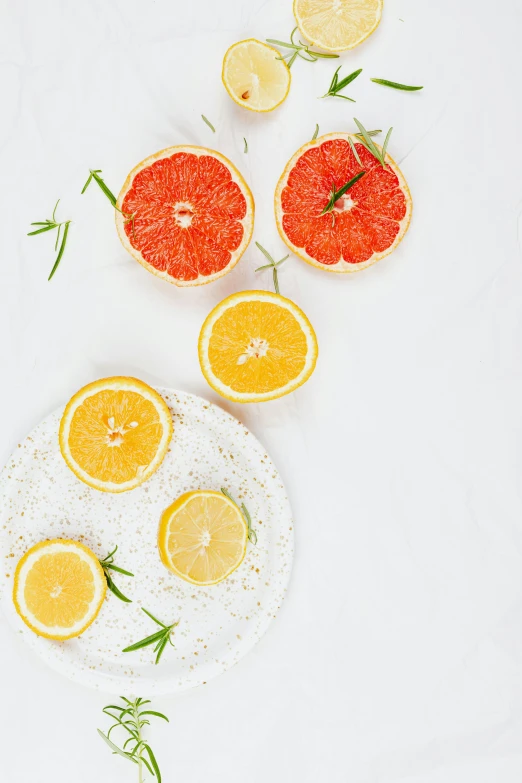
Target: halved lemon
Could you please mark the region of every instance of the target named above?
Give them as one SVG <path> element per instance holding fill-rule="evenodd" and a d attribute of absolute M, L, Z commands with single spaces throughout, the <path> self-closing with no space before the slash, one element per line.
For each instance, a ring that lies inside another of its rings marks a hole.
<path fill-rule="evenodd" d="M 256 112 L 266 112 L 271 111 L 281 104 L 286 98 L 289 91 L 291 79 L 290 71 L 285 62 L 280 59 L 280 52 L 274 48 L 256 39 L 249 39 L 233 44 L 227 51 L 223 59 L 222 80 L 224 85 L 231 98 L 239 105 Z"/>
<path fill-rule="evenodd" d="M 383 0 L 294 0 L 294 13 L 298 27 L 303 36 L 311 43 L 328 51 L 337 52 L 353 48 L 368 38 L 377 27 L 381 19 L 383 4 Z"/>
<path fill-rule="evenodd" d="M 239 567 L 245 557 L 248 532 L 247 524 L 238 506 L 221 493 L 214 491 L 200 490 L 183 494 L 163 512 L 160 522 L 158 541 L 158 545 L 161 558 L 166 567 L 188 582 L 199 585 L 210 585 L 220 583 Z"/>
<path fill-rule="evenodd" d="M 96 489 L 109 492 L 122 492 L 135 488 L 149 478 L 159 467 L 166 453 L 173 431 L 172 416 L 166 403 L 156 391 L 136 378 L 118 376 L 99 380 L 85 386 L 73 396 L 66 407 L 60 423 L 59 440 L 61 452 L 68 466 L 81 481 Z"/>
<path fill-rule="evenodd" d="M 35 544 L 20 560 L 15 570 L 13 597 L 15 608 L 22 620 L 38 635 L 57 640 L 63 640 L 78 636 L 90 626 L 98 614 L 106 593 L 106 578 L 98 560 L 91 550 L 79 542 L 63 539 L 56 539 Z"/>
<path fill-rule="evenodd" d="M 315 368 L 318 352 L 317 340 L 312 325 L 301 309 L 291 301 L 279 295 L 264 291 L 254 290 L 231 295 L 215 307 L 207 317 L 201 329 L 198 348 L 201 369 L 209 385 L 222 396 L 237 402 L 260 402 L 280 397 L 298 388 L 309 378 Z"/>

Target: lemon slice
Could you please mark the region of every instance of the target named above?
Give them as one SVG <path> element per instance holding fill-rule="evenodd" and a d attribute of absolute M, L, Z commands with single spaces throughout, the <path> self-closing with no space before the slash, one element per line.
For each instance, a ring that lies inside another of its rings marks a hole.
<path fill-rule="evenodd" d="M 294 0 L 294 14 L 300 31 L 311 43 L 328 51 L 337 52 L 353 48 L 368 38 L 374 31 L 380 22 L 383 6 L 383 0 Z"/>
<path fill-rule="evenodd" d="M 246 291 L 229 296 L 213 309 L 203 324 L 199 339 L 199 358 L 202 371 L 209 385 L 224 397 L 237 402 L 258 402 L 277 398 L 296 389 L 309 378 L 315 367 L 318 351 L 317 341 L 312 325 L 301 309 L 291 301 L 279 295 L 263 291 Z"/>
<path fill-rule="evenodd" d="M 166 453 L 173 431 L 172 417 L 166 403 L 156 391 L 141 381 L 128 377 L 113 377 L 96 381 L 84 387 L 74 395 L 67 405 L 60 423 L 59 442 L 62 454 L 68 466 L 81 481 L 96 489 L 109 492 L 121 492 L 135 488 L 149 478 L 160 465 Z"/>
<path fill-rule="evenodd" d="M 248 530 L 247 525 L 239 508 L 220 492 L 200 490 L 184 494 L 163 512 L 160 523 L 158 539 L 158 545 L 161 558 L 166 567 L 188 582 L 198 585 L 211 585 L 221 582 L 240 566 L 243 560 L 246 552 Z"/>
<path fill-rule="evenodd" d="M 56 539 L 39 543 L 28 550 L 18 563 L 14 579 L 13 600 L 17 612 L 25 623 L 38 635 L 57 640 L 64 640 L 81 635 L 96 617 L 106 594 L 106 579 L 98 560 L 92 551 L 78 542 L 64 539 Z"/>
<path fill-rule="evenodd" d="M 222 81 L 231 98 L 239 105 L 256 112 L 266 112 L 271 111 L 281 104 L 286 98 L 289 91 L 291 79 L 290 71 L 285 62 L 280 59 L 280 52 L 272 47 L 255 39 L 248 39 L 234 44 L 228 49 L 223 60 Z"/>

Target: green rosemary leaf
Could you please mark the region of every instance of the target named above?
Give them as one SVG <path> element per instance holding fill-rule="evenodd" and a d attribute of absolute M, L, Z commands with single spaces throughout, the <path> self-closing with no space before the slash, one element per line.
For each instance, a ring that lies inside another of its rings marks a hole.
<path fill-rule="evenodd" d="M 152 715 L 163 719 L 167 722 L 170 722 L 169 721 L 168 717 L 161 713 L 156 711 L 151 710 L 147 710 L 145 711 L 141 711 L 140 713 L 141 717 L 143 715 Z"/>
<path fill-rule="evenodd" d="M 257 545 L 257 535 L 252 526 L 252 520 L 249 512 L 244 502 L 240 506 L 231 494 L 226 488 L 222 487 L 221 492 L 241 510 L 247 524 L 248 538 L 253 545 Z M 287 259 L 282 259 L 280 263 Z M 276 279 L 274 279 L 274 284 L 276 284 Z M 276 270 L 274 264 L 274 273 Z M 276 293 L 279 293 L 278 289 Z"/>
<path fill-rule="evenodd" d="M 150 761 L 157 779 L 158 783 L 161 783 L 161 774 L 155 757 L 152 750 L 148 744 L 144 744 L 144 748 L 147 752 L 149 756 Z"/>
<path fill-rule="evenodd" d="M 388 144 L 391 134 L 393 130 L 393 126 L 392 128 L 391 126 L 387 133 L 384 143 L 382 147 L 382 155 L 383 161 L 385 160 L 386 152 Z"/>
<path fill-rule="evenodd" d="M 372 78 L 371 81 L 375 83 L 395 89 L 405 91 L 418 91 L 423 89 L 423 86 L 415 86 L 407 85 L 387 80 L 386 79 Z"/>
<path fill-rule="evenodd" d="M 298 28 L 296 26 L 290 35 L 290 43 L 276 39 L 264 39 L 269 43 L 276 46 L 292 50 L 293 53 L 289 53 L 281 56 L 275 59 L 285 60 L 289 57 L 287 65 L 290 69 L 298 56 L 302 59 L 308 62 L 316 62 L 318 58 L 330 59 L 339 58 L 338 54 L 323 53 L 311 48 L 309 44 L 306 44 L 301 41 L 295 43 L 294 36 Z"/>
<path fill-rule="evenodd" d="M 168 637 L 164 636 L 157 648 L 157 655 L 155 661 L 156 666 L 159 662 L 162 654 L 168 642 Z"/>
<path fill-rule="evenodd" d="M 348 136 L 348 141 L 349 143 L 355 158 L 359 165 L 362 167 L 362 163 L 359 156 L 354 143 L 351 137 L 352 136 Z"/>
<path fill-rule="evenodd" d="M 323 215 L 333 210 L 334 207 L 337 200 L 343 196 L 367 171 L 362 171 L 357 174 L 338 190 L 332 189 L 332 193 L 330 199 L 328 203 L 321 213 Z"/>
<path fill-rule="evenodd" d="M 256 241 L 255 243 L 259 250 L 263 253 L 270 263 L 269 265 L 273 265 L 274 261 L 273 259 L 267 251 Z"/>
<path fill-rule="evenodd" d="M 66 221 L 62 239 L 62 240 L 55 263 L 48 277 L 48 281 L 50 281 L 54 275 L 59 265 L 64 253 L 69 229 L 70 221 Z"/>
<path fill-rule="evenodd" d="M 216 130 L 212 123 L 210 122 L 206 116 L 202 114 L 201 116 L 203 120 L 212 131 L 214 134 L 216 131 Z"/>
<path fill-rule="evenodd" d="M 108 588 L 115 596 L 124 602 L 128 603 L 132 603 L 132 600 L 125 596 L 119 589 L 111 578 L 104 569 L 105 576 Z"/>
<path fill-rule="evenodd" d="M 50 224 L 49 224 L 45 227 L 28 233 L 27 236 L 32 236 L 51 230 L 56 228 L 56 225 Z M 30 225 L 43 225 L 41 224 L 37 224 L 33 223 Z"/>
<path fill-rule="evenodd" d="M 248 145 L 247 141 L 245 137 L 243 137 L 244 139 L 244 153 L 248 153 Z"/>
<path fill-rule="evenodd" d="M 97 729 L 98 733 L 102 738 L 109 746 L 114 753 L 119 755 L 132 761 L 138 765 L 138 761 L 129 754 L 123 751 L 108 738 L 101 730 Z"/>
<path fill-rule="evenodd" d="M 348 76 L 343 79 L 337 83 L 336 88 L 337 90 L 341 90 L 359 76 L 363 69 L 362 68 L 353 72 Z"/>
<path fill-rule="evenodd" d="M 163 627 L 163 628 L 167 628 L 167 626 L 159 620 L 146 609 L 142 607 L 142 611 L 150 618 L 159 625 Z"/>
<path fill-rule="evenodd" d="M 105 563 L 104 562 L 103 567 L 117 572 L 127 576 L 134 577 L 134 574 L 111 563 Z"/>
<path fill-rule="evenodd" d="M 335 59 L 339 58 L 340 55 L 336 54 L 319 52 L 314 50 L 314 55 L 316 58 L 327 59 Z"/>
<path fill-rule="evenodd" d="M 291 43 L 285 42 L 275 39 L 265 39 L 266 41 L 267 42 L 281 47 L 293 49 L 299 49 L 299 46 L 296 45 Z"/>
<path fill-rule="evenodd" d="M 122 652 L 131 652 L 145 647 L 150 645 L 164 637 L 165 631 L 159 631 L 129 646 L 122 650 Z"/>
<path fill-rule="evenodd" d="M 319 124 L 316 124 L 315 132 L 314 133 L 312 137 L 312 141 L 316 140 L 319 132 Z"/>

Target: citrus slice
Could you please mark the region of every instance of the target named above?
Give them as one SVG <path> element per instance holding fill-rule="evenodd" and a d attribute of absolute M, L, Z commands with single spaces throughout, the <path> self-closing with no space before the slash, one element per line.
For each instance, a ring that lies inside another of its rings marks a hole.
<path fill-rule="evenodd" d="M 366 40 L 377 27 L 381 19 L 383 4 L 383 0 L 294 0 L 294 14 L 300 31 L 311 43 L 328 51 L 336 52 L 351 49 Z"/>
<path fill-rule="evenodd" d="M 251 192 L 243 177 L 228 159 L 216 151 L 196 146 L 178 146 L 165 149 L 145 159 L 130 172 L 118 197 L 116 216 L 117 229 L 123 245 L 136 260 L 152 273 L 179 286 L 190 286 L 204 284 L 223 276 L 235 266 L 248 245 L 253 231 L 254 204 Z"/>
<path fill-rule="evenodd" d="M 78 478 L 93 488 L 109 492 L 121 492 L 135 488 L 149 478 L 159 467 L 166 453 L 173 431 L 172 416 L 166 403 L 156 391 L 142 381 L 128 377 L 112 377 L 99 380 L 89 384 L 76 393 L 68 403 L 61 419 L 59 437 L 60 450 L 68 466 Z"/>
<path fill-rule="evenodd" d="M 228 49 L 223 60 L 222 79 L 224 85 L 231 98 L 239 105 L 256 112 L 266 112 L 271 111 L 280 105 L 286 98 L 290 88 L 291 76 L 289 68 L 281 58 L 280 52 L 272 47 L 255 39 L 248 39 L 234 44 Z"/>
<path fill-rule="evenodd" d="M 315 368 L 318 352 L 317 340 L 312 325 L 299 307 L 284 297 L 264 291 L 246 291 L 229 296 L 214 308 L 203 323 L 199 339 L 199 358 L 202 371 L 209 385 L 222 396 L 237 402 L 260 402 L 280 397 L 298 388 L 309 378 Z"/>
<path fill-rule="evenodd" d="M 359 165 L 348 141 L 349 134 L 333 133 L 318 138 L 299 149 L 289 162 L 276 188 L 275 201 L 276 222 L 282 239 L 295 254 L 312 265 L 330 272 L 352 272 L 362 270 L 392 252 L 406 233 L 411 218 L 412 202 L 409 190 L 402 173 L 388 154 L 385 159 L 386 169 L 365 147 L 355 135 L 350 136 L 363 166 Z M 362 170 L 366 173 L 335 203 L 333 211 L 321 214 L 331 198 L 332 189 L 339 190 Z"/>
<path fill-rule="evenodd" d="M 222 581 L 238 568 L 245 557 L 248 531 L 247 525 L 238 506 L 219 492 L 202 490 L 185 493 L 163 512 L 160 522 L 158 544 L 161 559 L 166 566 L 183 579 L 196 585 L 211 585 Z"/>
<path fill-rule="evenodd" d="M 57 640 L 63 640 L 78 636 L 90 626 L 98 614 L 106 593 L 106 579 L 98 560 L 92 551 L 81 543 L 64 539 L 55 539 L 37 544 L 27 551 L 17 565 L 14 578 L 13 599 L 16 610 L 24 622 L 38 635 Z"/>

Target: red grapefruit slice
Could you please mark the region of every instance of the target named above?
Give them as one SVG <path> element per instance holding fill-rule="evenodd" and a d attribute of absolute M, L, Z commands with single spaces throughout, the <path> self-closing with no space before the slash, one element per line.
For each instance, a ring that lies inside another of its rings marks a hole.
<path fill-rule="evenodd" d="M 362 270 L 392 252 L 406 233 L 411 218 L 412 204 L 411 196 L 403 175 L 390 156 L 386 155 L 386 168 L 369 152 L 356 136 L 351 136 L 362 165 L 358 163 L 348 141 L 349 134 L 335 133 L 322 136 L 299 149 L 289 162 L 276 188 L 275 199 L 276 222 L 282 239 L 295 254 L 312 265 L 327 271 L 344 273 Z M 321 214 L 331 198 L 332 189 L 338 190 L 362 170 L 366 172 L 336 203 L 332 212 Z"/>
<path fill-rule="evenodd" d="M 174 146 L 161 151 L 145 159 L 130 172 L 117 200 L 116 224 L 121 241 L 130 254 L 149 271 L 179 286 L 190 286 L 204 284 L 223 276 L 235 266 L 248 245 L 252 236 L 254 217 L 254 201 L 249 188 L 242 176 L 228 159 L 216 151 L 197 146 Z"/>

